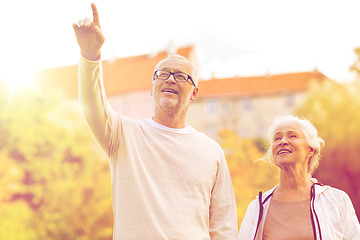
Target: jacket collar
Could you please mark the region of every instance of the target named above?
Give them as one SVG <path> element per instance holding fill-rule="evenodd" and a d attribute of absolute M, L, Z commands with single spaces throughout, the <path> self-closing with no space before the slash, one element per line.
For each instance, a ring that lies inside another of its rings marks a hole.
<path fill-rule="evenodd" d="M 319 196 L 322 193 L 327 189 L 330 187 L 326 185 L 322 185 L 316 184 L 315 187 L 315 196 Z M 280 185 L 278 184 L 276 185 L 271 189 L 263 193 L 263 199 L 267 198 L 270 194 L 274 192 L 274 190 Z M 311 178 L 312 182 L 314 183 L 318 183 L 318 180 L 315 178 Z"/>

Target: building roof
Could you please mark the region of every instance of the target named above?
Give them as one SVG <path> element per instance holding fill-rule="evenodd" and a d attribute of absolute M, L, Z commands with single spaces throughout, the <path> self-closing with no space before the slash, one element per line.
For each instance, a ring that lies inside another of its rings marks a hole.
<path fill-rule="evenodd" d="M 303 91 L 308 89 L 311 79 L 322 81 L 327 78 L 321 73 L 316 70 L 312 72 L 303 72 L 250 77 L 239 77 L 219 79 L 205 80 L 199 81 L 199 93 L 198 98 L 222 96 L 255 95 L 270 93 L 283 92 Z M 107 96 L 112 96 L 135 91 L 150 91 L 153 71 L 158 62 L 167 57 L 168 53 L 165 50 L 153 56 L 147 55 L 142 55 L 122 58 L 118 58 L 112 61 L 108 60 L 103 62 L 103 67 L 104 85 Z M 60 96 L 68 99 L 77 98 L 78 94 L 78 65 L 69 66 L 42 70 L 37 73 L 35 80 L 40 89 L 46 92 L 56 93 Z M 189 59 L 197 65 L 194 53 L 194 48 L 191 46 L 177 49 L 177 53 Z"/>
<path fill-rule="evenodd" d="M 304 91 L 309 88 L 310 83 L 313 79 L 321 82 L 327 79 L 323 74 L 315 70 L 312 72 L 303 72 L 272 75 L 249 77 L 240 77 L 208 80 L 199 82 L 199 93 L 198 98 L 225 96 L 252 95 L 268 94 L 282 92 L 291 92 Z"/>
<path fill-rule="evenodd" d="M 118 58 L 112 61 L 108 60 L 102 62 L 103 67 L 104 85 L 107 96 L 110 96 L 133 91 L 150 91 L 153 72 L 155 67 L 158 62 L 167 57 L 168 53 L 167 51 L 162 51 L 154 56 L 148 55 L 141 55 L 122 58 Z M 54 91 L 61 96 L 67 98 L 77 98 L 78 94 L 78 64 L 69 66 L 40 70 L 35 76 L 35 81 L 41 90 L 48 92 L 49 91 Z M 176 53 L 185 57 L 188 59 L 193 59 L 194 50 L 192 46 L 179 48 Z"/>

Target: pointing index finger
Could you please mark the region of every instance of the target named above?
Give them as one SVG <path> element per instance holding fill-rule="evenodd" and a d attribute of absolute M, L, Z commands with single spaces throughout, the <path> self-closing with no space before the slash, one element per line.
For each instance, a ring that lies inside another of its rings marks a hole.
<path fill-rule="evenodd" d="M 93 3 L 91 4 L 93 15 L 93 23 L 99 26 L 100 26 L 99 20 L 99 16 L 95 3 Z"/>

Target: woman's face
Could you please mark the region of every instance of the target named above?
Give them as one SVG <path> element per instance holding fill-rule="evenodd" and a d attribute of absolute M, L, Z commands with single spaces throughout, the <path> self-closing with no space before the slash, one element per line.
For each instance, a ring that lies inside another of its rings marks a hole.
<path fill-rule="evenodd" d="M 275 130 L 275 134 L 272 140 L 272 154 L 274 162 L 277 166 L 281 168 L 285 168 L 289 166 L 302 166 L 307 170 L 309 158 L 313 155 L 313 148 L 309 147 L 306 141 L 305 136 L 302 131 L 298 123 L 285 123 L 287 124 L 282 124 Z"/>

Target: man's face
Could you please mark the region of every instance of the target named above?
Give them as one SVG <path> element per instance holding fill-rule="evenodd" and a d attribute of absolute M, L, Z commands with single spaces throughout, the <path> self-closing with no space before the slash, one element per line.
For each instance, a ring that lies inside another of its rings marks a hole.
<path fill-rule="evenodd" d="M 152 93 L 154 98 L 155 108 L 160 108 L 164 110 L 181 110 L 185 107 L 186 110 L 190 102 L 190 101 L 195 99 L 197 92 L 197 88 L 192 85 L 191 81 L 182 82 L 178 82 L 174 79 L 174 75 L 170 75 L 167 80 L 163 80 L 155 78 L 153 81 Z M 176 57 L 171 57 L 166 59 L 159 64 L 155 70 L 159 70 L 166 71 L 174 73 L 185 73 L 191 76 L 192 68 L 190 64 L 184 60 L 180 58 Z"/>

